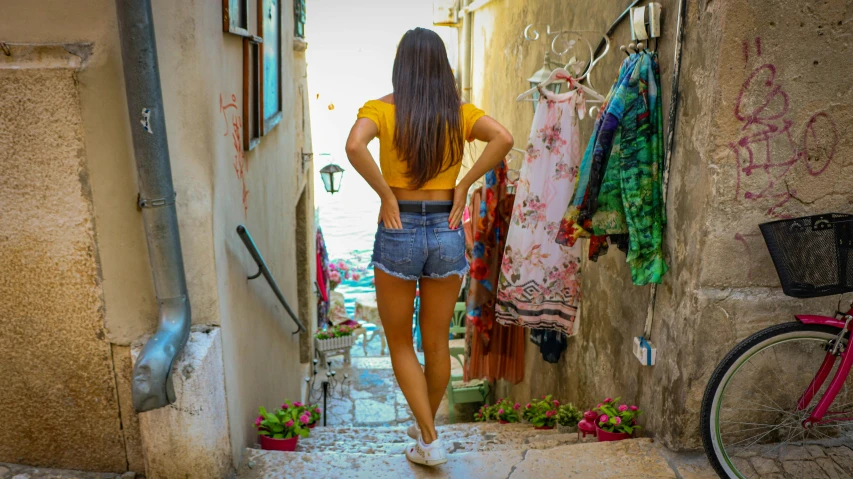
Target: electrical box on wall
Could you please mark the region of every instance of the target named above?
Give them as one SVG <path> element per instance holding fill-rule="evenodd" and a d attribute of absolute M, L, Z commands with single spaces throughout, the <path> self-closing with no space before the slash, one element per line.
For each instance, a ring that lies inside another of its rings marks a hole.
<path fill-rule="evenodd" d="M 433 26 L 456 26 L 458 23 L 458 17 L 457 0 L 433 0 Z"/>
<path fill-rule="evenodd" d="M 647 366 L 652 366 L 655 364 L 656 356 L 656 349 L 653 344 L 641 336 L 639 336 L 634 338 L 633 352 L 642 365 Z"/>

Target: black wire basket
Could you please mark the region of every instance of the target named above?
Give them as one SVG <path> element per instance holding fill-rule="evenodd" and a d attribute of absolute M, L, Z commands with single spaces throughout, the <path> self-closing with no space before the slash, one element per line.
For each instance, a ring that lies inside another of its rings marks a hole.
<path fill-rule="evenodd" d="M 781 282 L 784 293 L 789 296 L 799 298 L 808 298 L 834 295 L 853 291 L 853 215 L 836 213 L 825 214 L 777 221 L 761 224 L 760 228 Z"/>

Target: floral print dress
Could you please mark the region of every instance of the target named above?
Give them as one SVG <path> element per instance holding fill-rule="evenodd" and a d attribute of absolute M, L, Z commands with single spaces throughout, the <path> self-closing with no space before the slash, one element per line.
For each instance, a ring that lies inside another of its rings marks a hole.
<path fill-rule="evenodd" d="M 532 125 L 524 163 L 521 169 L 498 284 L 496 318 L 499 323 L 559 331 L 572 336 L 577 330 L 577 314 L 580 296 L 580 245 L 569 246 L 557 243 L 556 237 L 566 206 L 570 200 L 580 161 L 580 147 L 578 120 L 583 117 L 585 106 L 582 94 L 575 91 L 557 95 L 546 90 L 542 92 Z"/>

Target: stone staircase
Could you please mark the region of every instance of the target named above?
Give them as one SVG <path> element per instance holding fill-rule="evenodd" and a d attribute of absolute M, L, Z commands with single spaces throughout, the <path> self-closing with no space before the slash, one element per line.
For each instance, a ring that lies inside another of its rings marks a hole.
<path fill-rule="evenodd" d="M 413 477 L 418 478 L 552 478 L 679 478 L 658 446 L 648 439 L 638 439 L 600 444 L 590 437 L 579 441 L 574 430 L 537 430 L 526 424 L 468 423 L 442 426 L 437 428 L 450 453 L 450 459 L 447 464 L 434 468 L 427 468 L 409 463 L 403 455 L 404 448 L 412 442 L 402 427 L 354 428 L 343 427 L 315 428 L 308 439 L 301 439 L 297 451 L 289 453 L 248 449 L 238 473 L 239 479 L 285 478 L 355 478 L 376 479 Z"/>

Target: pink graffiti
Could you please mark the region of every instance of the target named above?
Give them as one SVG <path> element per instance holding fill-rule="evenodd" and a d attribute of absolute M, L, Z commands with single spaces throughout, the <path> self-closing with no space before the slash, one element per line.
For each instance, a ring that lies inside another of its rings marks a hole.
<path fill-rule="evenodd" d="M 831 117 L 825 112 L 816 113 L 806 122 L 801 138 L 796 138 L 793 121 L 788 116 L 791 104 L 790 96 L 777 80 L 777 67 L 771 63 L 764 63 L 754 69 L 742 85 L 734 109 L 734 117 L 742 123 L 741 130 L 742 136 L 728 145 L 736 156 L 738 177 L 735 198 L 756 201 L 761 200 L 770 205 L 766 212 L 768 216 L 776 218 L 791 217 L 777 210 L 797 194 L 795 190 L 790 190 L 785 182 L 785 178 L 801 160 L 811 176 L 818 176 L 825 172 L 835 155 L 838 141 L 837 127 Z M 761 38 L 755 38 L 756 55 L 761 56 Z M 744 58 L 749 59 L 748 43 L 744 42 Z M 744 185 L 745 178 L 754 176 L 749 185 Z"/>
<path fill-rule="evenodd" d="M 234 160 L 233 165 L 236 176 L 241 183 L 241 200 L 244 211 L 244 217 L 247 217 L 249 191 L 246 186 L 245 173 L 248 172 L 248 164 L 245 158 L 243 147 L 242 133 L 242 117 L 235 113 L 239 110 L 236 104 L 236 95 L 232 94 L 231 97 L 232 102 L 223 106 L 221 93 L 219 98 L 220 110 L 226 122 L 226 137 L 230 132 L 232 139 L 232 145 L 234 149 Z M 228 110 L 232 108 L 235 110 L 231 115 L 231 123 L 228 122 Z"/>

